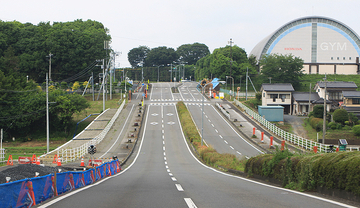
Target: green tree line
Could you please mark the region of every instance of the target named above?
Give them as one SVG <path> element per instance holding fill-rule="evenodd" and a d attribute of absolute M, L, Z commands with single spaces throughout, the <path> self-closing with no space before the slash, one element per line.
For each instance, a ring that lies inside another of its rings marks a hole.
<path fill-rule="evenodd" d="M 78 73 L 88 66 L 96 60 L 106 58 L 106 52 L 110 53 L 110 50 L 104 50 L 104 41 L 112 38 L 107 34 L 108 30 L 102 23 L 91 20 L 84 21 L 80 19 L 72 22 L 54 22 L 51 26 L 50 22 L 40 22 L 37 26 L 30 23 L 23 24 L 17 21 L 9 22 L 0 21 L 0 68 L 4 73 L 8 68 L 4 61 L 5 54 L 12 54 L 13 58 L 10 63 L 13 69 L 20 73 L 20 75 L 33 80 L 39 83 L 44 82 L 46 74 L 49 70 L 49 53 L 53 54 L 51 62 L 51 78 L 55 81 L 60 81 Z M 96 73 L 100 72 L 99 66 L 94 68 Z M 88 79 L 88 76 L 83 78 L 84 80 Z"/>

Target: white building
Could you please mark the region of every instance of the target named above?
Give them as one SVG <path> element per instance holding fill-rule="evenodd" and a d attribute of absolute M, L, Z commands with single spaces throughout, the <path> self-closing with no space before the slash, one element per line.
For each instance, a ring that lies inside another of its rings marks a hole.
<path fill-rule="evenodd" d="M 358 35 L 350 28 L 344 24 L 335 20 L 326 17 L 310 16 L 312 17 L 299 18 L 284 25 L 257 44 L 249 55 L 254 55 L 259 60 L 265 54 L 291 54 L 304 60 L 303 73 L 308 74 L 359 74 L 360 40 Z"/>

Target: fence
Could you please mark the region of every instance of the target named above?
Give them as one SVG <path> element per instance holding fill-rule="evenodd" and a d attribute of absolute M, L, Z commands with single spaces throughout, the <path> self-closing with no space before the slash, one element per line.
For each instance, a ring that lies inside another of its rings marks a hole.
<path fill-rule="evenodd" d="M 73 171 L 51 174 L 39 177 L 29 178 L 17 181 L 1 184 L 0 185 L 0 203 L 2 208 L 21 207 L 31 207 L 53 197 L 84 186 L 95 183 L 98 180 L 115 174 L 121 171 L 121 168 L 118 160 L 114 160 L 103 164 L 95 168 L 84 171 Z"/>
<path fill-rule="evenodd" d="M 307 150 L 313 150 L 313 146 L 317 146 L 318 150 L 318 152 L 328 152 L 330 149 L 330 145 L 326 145 L 306 139 L 294 134 L 285 131 L 281 129 L 272 123 L 268 121 L 255 112 L 251 110 L 251 109 L 244 105 L 240 102 L 236 100 L 235 99 L 235 104 L 244 109 L 246 113 L 256 120 L 270 131 L 277 135 L 286 141 L 288 141 L 303 148 Z M 335 147 L 337 147 L 336 144 Z"/>
<path fill-rule="evenodd" d="M 83 156 L 88 153 L 88 147 L 91 145 L 95 145 L 100 143 L 104 138 L 110 129 L 122 110 L 125 104 L 125 99 L 122 104 L 120 106 L 115 114 L 107 125 L 101 133 L 93 139 L 89 141 L 78 147 L 73 148 L 69 149 L 64 149 L 63 147 L 67 145 L 70 141 L 45 155 L 39 156 L 41 157 L 45 156 L 51 153 L 56 152 L 57 156 L 61 158 L 63 163 L 71 162 L 81 158 Z M 76 139 L 83 131 L 72 139 Z M 103 114 L 100 114 L 95 120 L 101 116 Z"/>
<path fill-rule="evenodd" d="M 5 161 L 5 149 L 0 149 L 0 163 L 4 163 Z"/>
<path fill-rule="evenodd" d="M 230 116 L 229 112 L 226 111 L 220 104 L 216 103 L 216 105 L 221 111 L 225 116 L 227 116 L 230 121 Z"/>

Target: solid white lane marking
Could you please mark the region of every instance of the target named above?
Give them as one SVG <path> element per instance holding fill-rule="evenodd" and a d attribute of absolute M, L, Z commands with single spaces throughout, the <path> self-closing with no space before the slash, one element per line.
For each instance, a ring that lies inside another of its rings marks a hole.
<path fill-rule="evenodd" d="M 222 135 L 219 135 L 220 138 L 223 138 Z"/>
<path fill-rule="evenodd" d="M 231 145 L 230 148 L 234 150 L 234 149 Z"/>
<path fill-rule="evenodd" d="M 175 184 L 176 187 L 178 191 L 184 191 L 184 190 L 180 184 Z"/>
<path fill-rule="evenodd" d="M 223 141 L 227 144 L 229 143 L 225 140 Z"/>
<path fill-rule="evenodd" d="M 184 198 L 185 201 L 189 208 L 197 208 L 197 207 L 193 201 L 192 202 L 191 198 Z"/>
<path fill-rule="evenodd" d="M 350 206 L 350 205 L 335 201 L 315 196 L 301 192 L 283 188 L 278 187 L 259 182 L 250 179 L 228 174 L 207 166 L 198 160 L 194 155 L 190 149 L 187 142 L 181 125 L 179 125 L 180 127 L 183 138 L 184 143 L 185 143 L 189 153 L 199 164 L 208 169 L 218 173 L 222 175 L 239 179 L 245 181 L 262 186 L 267 187 L 278 190 L 285 191 L 303 196 L 318 200 L 327 202 L 344 207 L 348 207 L 355 208 L 355 206 Z M 193 205 L 192 207 L 196 207 L 196 205 L 194 204 L 190 198 L 185 198 L 183 199 L 190 202 L 190 200 Z M 180 121 L 178 117 L 178 121 L 180 124 Z M 190 207 L 188 203 L 187 203 L 189 207 Z"/>
<path fill-rule="evenodd" d="M 178 180 L 174 177 L 171 177 L 172 181 L 176 181 Z"/>

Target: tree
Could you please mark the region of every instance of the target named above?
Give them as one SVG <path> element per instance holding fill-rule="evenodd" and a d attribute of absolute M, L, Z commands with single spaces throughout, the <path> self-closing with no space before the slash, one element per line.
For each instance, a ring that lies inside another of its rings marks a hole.
<path fill-rule="evenodd" d="M 245 50 L 235 45 L 231 47 L 229 46 L 224 47 L 215 49 L 213 53 L 206 56 L 200 59 L 196 64 L 196 68 L 195 73 L 196 79 L 215 77 L 225 80 L 226 76 L 230 76 L 230 70 L 231 72 L 231 76 L 236 80 L 240 80 L 240 76 L 244 76 L 248 68 L 250 74 L 256 74 L 256 67 L 252 66 L 247 57 Z"/>
<path fill-rule="evenodd" d="M 309 117 L 314 116 L 316 118 L 323 118 L 323 113 L 324 109 L 323 105 L 318 105 L 314 106 L 312 113 L 311 111 Z"/>
<path fill-rule="evenodd" d="M 342 126 L 345 122 L 346 121 L 350 120 L 349 119 L 349 116 L 347 111 L 344 109 L 338 109 L 334 111 L 333 116 L 334 121 L 342 124 Z"/>
<path fill-rule="evenodd" d="M 303 60 L 290 54 L 289 55 L 269 54 L 262 57 L 260 61 L 261 71 L 261 77 L 263 82 L 268 82 L 268 77 L 272 77 L 272 83 L 291 83 L 295 89 L 295 90 L 300 88 L 301 84 L 300 80 L 303 75 L 302 68 L 303 70 Z"/>
<path fill-rule="evenodd" d="M 51 112 L 55 114 L 58 118 L 60 122 L 61 123 L 65 133 L 68 133 L 69 124 L 71 124 L 72 117 L 74 113 L 77 113 L 89 107 L 90 105 L 86 99 L 82 96 L 78 94 L 75 93 L 71 94 L 64 94 L 64 91 L 60 90 L 57 90 L 53 92 L 51 96 L 54 97 L 54 100 L 56 103 L 53 107 Z"/>
<path fill-rule="evenodd" d="M 197 61 L 206 56 L 209 54 L 210 54 L 210 52 L 208 48 L 205 44 L 198 43 L 194 43 L 192 44 L 184 44 L 177 48 L 176 52 L 178 56 L 178 61 L 181 63 L 187 63 L 188 65 L 192 65 L 196 64 Z"/>
<path fill-rule="evenodd" d="M 147 58 L 147 54 L 149 53 L 150 49 L 146 46 L 139 46 L 138 48 L 134 48 L 129 51 L 128 54 L 128 60 L 132 67 L 137 67 L 141 66 L 141 63 L 144 63 L 146 58 Z"/>
<path fill-rule="evenodd" d="M 160 47 L 159 47 L 151 49 L 147 56 L 145 60 L 145 66 L 155 66 L 166 65 L 175 62 L 177 59 L 177 55 L 174 49 L 172 48 L 168 48 L 164 46 Z"/>

